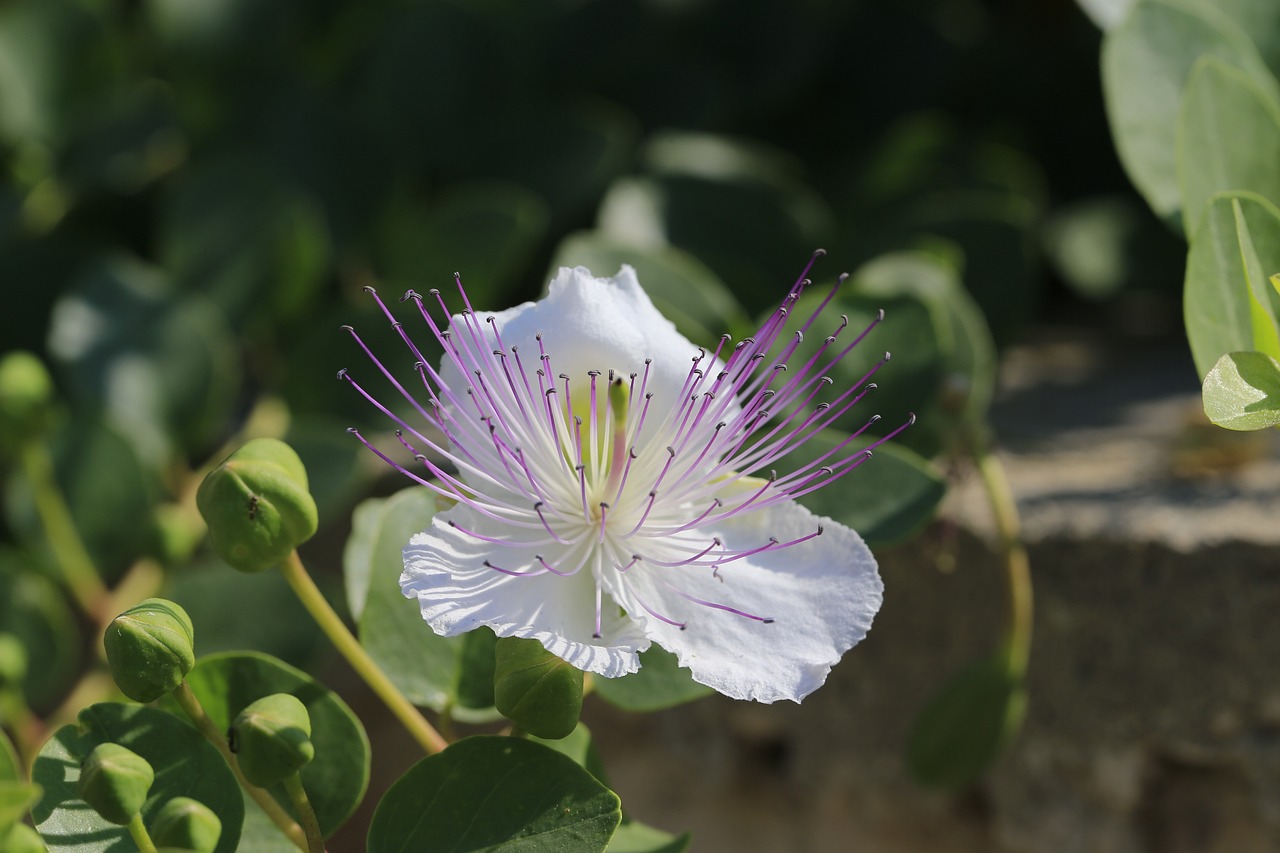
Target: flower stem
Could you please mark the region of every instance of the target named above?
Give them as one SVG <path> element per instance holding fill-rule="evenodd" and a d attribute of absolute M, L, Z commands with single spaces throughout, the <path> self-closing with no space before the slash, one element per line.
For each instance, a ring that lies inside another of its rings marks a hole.
<path fill-rule="evenodd" d="M 324 853 L 324 840 L 315 814 L 301 780 L 300 774 L 296 772 L 285 778 L 283 784 L 289 795 L 304 828 L 310 853 Z"/>
<path fill-rule="evenodd" d="M 128 830 L 137 845 L 139 849 L 140 853 L 157 853 L 157 849 L 153 841 L 152 841 L 139 813 L 133 816 L 128 825 Z"/>
<path fill-rule="evenodd" d="M 97 618 L 102 605 L 107 599 L 107 591 L 77 530 L 68 507 L 56 480 L 53 461 L 46 447 L 38 441 L 30 441 L 23 446 L 20 455 L 24 473 L 31 485 L 36 510 L 40 518 L 49 545 L 61 570 L 62 578 L 69 592 L 85 615 Z"/>
<path fill-rule="evenodd" d="M 321 593 L 294 550 L 281 564 L 281 572 L 312 617 L 347 661 L 381 699 L 429 755 L 444 750 L 449 744 L 395 686 L 349 630 Z"/>
<path fill-rule="evenodd" d="M 1029 660 L 1033 621 L 1033 588 L 1027 551 L 1021 537 L 1019 513 L 1004 468 L 991 449 L 983 427 L 975 426 L 968 429 L 970 446 L 992 509 L 1004 565 L 1009 596 L 1006 635 L 1008 662 L 1011 670 L 1019 674 L 1025 673 Z"/>
<path fill-rule="evenodd" d="M 308 840 L 303 830 L 265 789 L 253 785 L 244 777 L 223 733 L 218 730 L 185 680 L 171 694 L 203 736 L 217 748 L 227 762 L 242 787 L 291 841 L 302 850 L 308 850 Z"/>

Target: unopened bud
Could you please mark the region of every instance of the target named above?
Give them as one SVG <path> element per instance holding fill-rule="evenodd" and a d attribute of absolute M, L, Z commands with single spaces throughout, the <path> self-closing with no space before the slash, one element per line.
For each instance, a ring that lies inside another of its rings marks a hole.
<path fill-rule="evenodd" d="M 54 392 L 53 383 L 42 361 L 30 352 L 20 350 L 11 352 L 0 358 L 0 443 L 16 445 L 43 432 L 49 425 Z"/>
<path fill-rule="evenodd" d="M 583 672 L 550 653 L 536 640 L 508 637 L 498 639 L 495 651 L 495 705 L 498 711 L 529 733 L 545 739 L 560 739 L 571 733 L 578 723 L 583 699 Z"/>
<path fill-rule="evenodd" d="M 257 572 L 276 565 L 316 532 L 318 525 L 317 507 L 308 490 L 308 479 L 303 464 L 291 447 L 276 439 L 253 439 L 233 453 L 204 479 L 197 494 L 197 504 L 206 521 L 215 550 L 230 565 L 242 571 Z"/>
<path fill-rule="evenodd" d="M 150 827 L 150 834 L 154 843 L 159 847 L 186 850 L 195 853 L 212 853 L 216 847 L 221 834 L 221 822 L 215 813 L 202 803 L 186 797 L 176 797 L 165 804 L 155 816 Z"/>
<path fill-rule="evenodd" d="M 104 644 L 112 675 L 123 693 L 138 702 L 150 702 L 174 690 L 195 665 L 193 624 L 185 611 L 177 603 L 151 597 L 116 617 L 105 631 Z"/>
<path fill-rule="evenodd" d="M 260 787 L 268 787 L 282 781 L 298 771 L 314 758 L 315 750 L 311 740 L 311 723 L 305 705 L 293 695 L 281 693 L 267 696 L 254 702 L 241 711 L 233 723 L 229 734 L 230 748 L 237 756 L 241 770 L 250 783 Z"/>
<path fill-rule="evenodd" d="M 17 636 L 7 633 L 0 633 L 0 690 L 16 688 L 21 686 L 27 674 L 28 658 L 26 647 Z"/>
<path fill-rule="evenodd" d="M 119 825 L 127 825 L 140 810 L 154 781 L 154 771 L 147 761 L 127 748 L 113 743 L 103 743 L 94 748 L 82 763 L 78 787 L 79 796 L 107 821 Z"/>

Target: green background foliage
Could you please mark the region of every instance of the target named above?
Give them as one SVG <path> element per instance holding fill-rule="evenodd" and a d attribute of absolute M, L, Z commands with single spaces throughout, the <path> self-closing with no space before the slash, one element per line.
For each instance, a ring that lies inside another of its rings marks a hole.
<path fill-rule="evenodd" d="M 197 682 L 222 726 L 250 699 L 214 653 L 251 648 L 283 660 L 241 655 L 238 679 L 315 698 L 317 745 L 351 713 L 308 673 L 329 666 L 316 631 L 277 574 L 233 574 L 211 553 L 193 495 L 204 472 L 249 437 L 282 438 L 299 453 L 308 473 L 321 531 L 302 551 L 331 601 L 342 598 L 364 645 L 411 701 L 464 724 L 494 721 L 492 633 L 436 638 L 395 586 L 400 548 L 439 508 L 426 490 L 412 490 L 345 433 L 351 425 L 398 453 L 386 420 L 333 375 L 364 357 L 340 325 L 356 326 L 376 351 L 413 363 L 363 288 L 374 285 L 390 304 L 407 288 L 448 290 L 457 270 L 477 308 L 499 308 L 538 296 L 559 264 L 584 264 L 604 275 L 630 262 L 656 304 L 695 343 L 747 334 L 779 301 L 815 247 L 826 247 L 808 306 L 845 270 L 852 274 L 821 327 L 845 313 L 856 331 L 884 307 L 887 317 L 832 377 L 843 387 L 892 350 L 870 397 L 786 464 L 798 468 L 881 414 L 859 442 L 872 443 L 916 414 L 917 423 L 836 486 L 805 498 L 812 509 L 855 526 L 876 548 L 906 540 L 927 524 L 946 489 L 944 465 L 993 400 L 998 351 L 1044 322 L 1097 322 L 1123 338 L 1126 299 L 1176 301 L 1186 258 L 1187 333 L 1201 377 L 1227 352 L 1267 349 L 1280 298 L 1266 283 L 1280 244 L 1276 164 L 1278 17 L 1263 0 L 1144 0 L 1104 38 L 1068 0 L 1026 4 L 991 1 L 588 0 L 580 3 L 440 0 L 135 0 L 9 0 L 0 6 L 0 347 L 35 353 L 54 379 L 36 438 L 5 432 L 0 552 L 0 628 L 31 650 L 23 695 L 38 713 L 52 712 L 85 666 L 94 617 L 77 618 L 66 561 L 41 518 L 41 459 L 106 585 L 141 583 L 184 604 L 197 626 Z M 933 779 L 969 778 L 992 758 L 1004 726 L 974 748 L 948 751 L 953 721 L 992 705 L 1008 720 L 1022 685 L 1011 675 L 993 689 L 962 686 L 927 723 L 915 757 Z M 669 707 L 706 694 L 655 647 L 637 675 L 593 685 L 601 700 L 637 712 Z M 327 832 L 351 814 L 364 790 L 369 754 L 357 723 L 305 771 L 329 780 L 321 818 Z M 1270 362 L 1237 358 L 1221 383 L 1265 422 L 1275 399 Z M 617 850 L 680 850 L 687 840 L 626 821 L 614 841 Z M 251 807 L 243 833 L 265 846 L 280 840 Z"/>

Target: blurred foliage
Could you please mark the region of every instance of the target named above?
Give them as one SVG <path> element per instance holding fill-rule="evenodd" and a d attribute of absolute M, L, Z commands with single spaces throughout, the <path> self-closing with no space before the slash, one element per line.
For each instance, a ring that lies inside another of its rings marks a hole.
<path fill-rule="evenodd" d="M 1096 75 L 1100 35 L 1070 0 L 908 0 L 898 4 L 838 0 L 365 0 L 0 0 L 0 348 L 34 352 L 55 378 L 56 400 L 34 433 L 0 446 L 5 482 L 0 530 L 0 627 L 32 650 L 24 697 L 41 712 L 56 708 L 82 666 L 100 618 L 91 599 L 70 610 L 68 551 L 49 523 L 60 511 L 107 585 L 146 597 L 163 584 L 200 626 L 202 652 L 253 647 L 306 666 L 318 636 L 275 576 L 247 578 L 211 564 L 193 497 L 202 473 L 248 437 L 285 438 L 309 470 L 322 532 L 303 552 L 336 589 L 351 508 L 392 473 L 343 432 L 348 425 L 386 429 L 385 420 L 333 375 L 362 355 L 338 326 L 374 330 L 378 352 L 399 344 L 362 288 L 376 285 L 387 297 L 449 285 L 459 271 L 476 306 L 494 309 L 537 296 L 556 264 L 586 263 L 603 276 L 630 262 L 659 307 L 694 341 L 749 334 L 755 319 L 775 307 L 814 248 L 826 247 L 811 293 L 822 294 L 842 268 L 855 272 L 838 307 L 859 330 L 883 307 L 888 317 L 841 368 L 850 382 L 892 348 L 875 396 L 839 426 L 852 433 L 881 411 L 866 440 L 920 417 L 868 467 L 859 499 L 818 492 L 814 507 L 857 524 L 876 543 L 903 540 L 928 519 L 946 487 L 930 459 L 951 449 L 961 419 L 981 421 L 993 394 L 997 349 L 1038 322 L 1075 318 L 1079 299 L 1116 300 L 1135 288 L 1175 296 L 1183 247 L 1143 211 L 1112 151 Z M 403 650 L 401 630 L 423 629 L 411 604 L 369 586 L 378 553 L 393 551 L 432 509 L 420 494 L 362 505 L 345 556 L 349 606 L 370 649 L 412 699 L 466 720 L 492 717 L 493 695 L 466 680 L 464 662 L 489 654 L 491 635 Z M 700 694 L 656 660 L 653 671 L 599 690 L 616 705 L 673 704 Z M 1203 38 L 1238 49 L 1238 30 L 1271 20 L 1249 0 L 1233 0 Z M 1176 219 L 1177 175 L 1168 169 L 1137 185 L 1163 219 Z M 1276 67 L 1278 37 L 1241 61 L 1249 72 Z M 1166 100 L 1147 105 L 1172 132 L 1179 116 Z M 72 756 L 83 745 L 68 733 L 50 747 Z M 843 440 L 831 434 L 812 445 L 815 453 Z M 1181 53 L 1162 67 L 1191 68 Z M 420 770 L 429 782 L 444 763 Z"/>

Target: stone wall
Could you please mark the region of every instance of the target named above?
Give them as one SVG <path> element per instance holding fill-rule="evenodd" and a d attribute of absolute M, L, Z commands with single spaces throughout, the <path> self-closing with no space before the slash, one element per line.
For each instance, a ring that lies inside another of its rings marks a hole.
<path fill-rule="evenodd" d="M 1011 749 L 972 790 L 947 794 L 920 789 L 905 774 L 902 748 L 914 716 L 946 678 L 994 644 L 1004 611 L 999 566 L 989 546 L 991 525 L 976 478 L 960 470 L 941 522 L 910 545 L 880 551 L 887 598 L 870 636 L 837 667 L 827 685 L 800 705 L 760 706 L 714 698 L 647 717 L 631 717 L 594 704 L 588 717 L 615 785 L 632 815 L 669 830 L 692 829 L 697 851 L 1051 851 L 1055 853 L 1247 853 L 1280 849 L 1280 454 L 1275 435 L 1229 434 L 1203 424 L 1193 370 L 1183 348 L 1109 351 L 1088 341 L 1068 340 L 1023 348 L 1009 356 L 993 421 L 1023 519 L 1035 583 L 1036 614 L 1027 722 Z"/>

